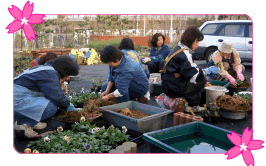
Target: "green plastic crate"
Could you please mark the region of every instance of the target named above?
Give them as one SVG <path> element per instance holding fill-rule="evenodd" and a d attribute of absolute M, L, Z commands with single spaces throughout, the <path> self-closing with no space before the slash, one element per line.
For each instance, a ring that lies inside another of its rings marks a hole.
<path fill-rule="evenodd" d="M 168 128 L 147 133 L 143 134 L 143 139 L 149 142 L 149 146 L 152 153 L 224 153 L 234 146 L 227 137 L 227 133 L 231 134 L 231 132 L 203 122 L 196 121 L 189 123 Z"/>

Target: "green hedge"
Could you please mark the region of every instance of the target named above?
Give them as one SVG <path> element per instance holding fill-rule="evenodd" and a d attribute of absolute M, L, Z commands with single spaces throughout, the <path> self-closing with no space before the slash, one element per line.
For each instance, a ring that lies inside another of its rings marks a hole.
<path fill-rule="evenodd" d="M 106 46 L 111 45 L 117 47 L 118 47 L 121 42 L 122 38 L 121 40 L 115 39 L 111 39 L 113 40 L 105 41 L 97 41 L 99 40 L 89 41 L 91 42 L 87 45 L 86 46 L 86 47 L 93 48 L 97 50 L 97 49 L 100 50 L 105 48 Z"/>
<path fill-rule="evenodd" d="M 105 48 L 106 46 L 111 45 L 117 47 L 118 47 L 121 42 L 122 39 L 112 39 L 108 41 L 101 41 L 97 40 L 91 41 L 90 42 L 87 46 L 86 44 L 85 47 L 93 48 L 97 50 L 97 49 L 100 50 Z M 142 49 L 150 49 L 150 47 L 143 46 L 139 45 L 138 45 L 136 46 L 135 47 L 135 51 L 137 51 L 137 52 L 141 50 Z"/>

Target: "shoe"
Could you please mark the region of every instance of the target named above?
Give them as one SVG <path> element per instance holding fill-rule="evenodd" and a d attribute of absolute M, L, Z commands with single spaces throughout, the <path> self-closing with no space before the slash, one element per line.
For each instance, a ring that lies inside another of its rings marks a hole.
<path fill-rule="evenodd" d="M 139 98 L 137 98 L 137 101 L 144 104 L 147 104 L 148 100 L 147 98 L 143 97 Z"/>
<path fill-rule="evenodd" d="M 26 124 L 21 125 L 17 125 L 17 120 L 14 126 L 15 132 L 16 132 L 24 131 L 24 137 L 29 138 L 37 137 L 40 135 L 36 132 L 32 130 L 34 129 L 30 127 Z"/>
<path fill-rule="evenodd" d="M 42 122 L 40 122 L 34 126 L 33 129 L 37 130 L 41 130 L 46 128 L 47 126 L 47 124 Z"/>

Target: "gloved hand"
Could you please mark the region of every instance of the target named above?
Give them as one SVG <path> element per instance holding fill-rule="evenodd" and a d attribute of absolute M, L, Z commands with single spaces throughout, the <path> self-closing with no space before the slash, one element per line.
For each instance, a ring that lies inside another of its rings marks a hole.
<path fill-rule="evenodd" d="M 245 81 L 243 80 L 245 79 L 242 73 L 242 69 L 240 68 L 238 68 L 237 71 L 237 76 L 241 81 Z"/>
<path fill-rule="evenodd" d="M 227 74 L 226 77 L 231 83 L 232 85 L 237 86 L 237 83 L 235 79 L 229 74 Z"/>
<path fill-rule="evenodd" d="M 74 111 L 78 111 L 78 109 L 74 107 L 74 106 L 71 102 L 69 106 L 66 110 L 69 112 Z"/>
<path fill-rule="evenodd" d="M 214 74 L 218 74 L 219 72 L 219 71 L 218 67 L 214 66 L 211 66 L 211 67 L 203 69 L 201 70 L 205 71 L 206 75 Z"/>
<path fill-rule="evenodd" d="M 151 61 L 151 59 L 147 57 L 143 58 L 142 61 L 143 63 L 147 63 L 147 62 Z"/>

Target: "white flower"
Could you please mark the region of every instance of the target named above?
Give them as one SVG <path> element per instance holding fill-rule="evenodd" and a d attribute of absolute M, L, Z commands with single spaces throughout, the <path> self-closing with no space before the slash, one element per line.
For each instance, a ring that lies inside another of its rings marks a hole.
<path fill-rule="evenodd" d="M 95 94 L 95 92 L 92 92 L 92 94 Z"/>
<path fill-rule="evenodd" d="M 93 128 L 98 132 L 99 130 L 100 132 L 100 128 L 98 127 Z"/>
<path fill-rule="evenodd" d="M 80 122 L 85 122 L 86 120 L 86 119 L 83 115 L 80 119 Z"/>
<path fill-rule="evenodd" d="M 93 128 L 92 130 L 91 128 L 91 133 L 94 134 L 96 134 L 97 130 L 98 129 Z"/>
<path fill-rule="evenodd" d="M 62 132 L 63 130 L 62 126 L 58 127 L 57 130 L 58 132 Z"/>
<path fill-rule="evenodd" d="M 122 126 L 122 132 L 125 133 L 127 132 L 127 128 L 124 126 Z"/>
<path fill-rule="evenodd" d="M 105 126 L 104 126 L 100 128 L 100 130 L 104 130 L 105 128 Z"/>
<path fill-rule="evenodd" d="M 75 122 L 75 123 L 78 127 L 79 123 L 79 122 Z"/>
<path fill-rule="evenodd" d="M 72 98 L 72 96 L 69 96 L 70 101 Z"/>
<path fill-rule="evenodd" d="M 101 92 L 98 92 L 99 95 L 101 95 Z"/>
<path fill-rule="evenodd" d="M 47 135 L 44 139 L 44 142 L 49 143 L 50 141 L 50 137 L 49 139 Z"/>
<path fill-rule="evenodd" d="M 74 97 L 76 94 L 74 91 L 73 93 Z"/>
<path fill-rule="evenodd" d="M 107 136 L 107 132 L 106 132 L 102 134 L 105 136 Z"/>

